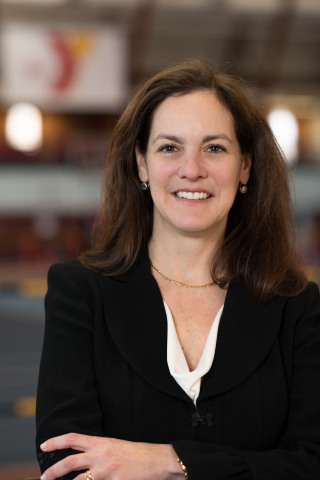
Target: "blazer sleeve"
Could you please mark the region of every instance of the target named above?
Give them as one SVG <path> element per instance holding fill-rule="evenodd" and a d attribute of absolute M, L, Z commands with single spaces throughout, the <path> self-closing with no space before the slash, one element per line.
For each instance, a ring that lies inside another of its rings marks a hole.
<path fill-rule="evenodd" d="M 48 290 L 45 300 L 46 321 L 42 356 L 40 366 L 37 396 L 36 421 L 37 428 L 36 445 L 41 472 L 64 457 L 78 452 L 71 450 L 65 450 L 48 453 L 41 452 L 40 444 L 49 438 L 66 433 L 73 432 L 91 435 L 103 435 L 103 419 L 96 386 L 93 348 L 94 326 L 94 301 L 93 288 L 85 288 L 85 278 L 89 276 L 85 269 L 78 264 L 72 267 L 65 264 L 57 264 L 50 268 L 48 275 Z M 80 473 L 75 472 L 64 477 L 70 479 Z M 95 276 L 91 275 L 91 283 Z"/>
<path fill-rule="evenodd" d="M 220 445 L 201 443 L 185 440 L 173 442 L 173 446 L 180 458 L 186 466 L 190 480 L 315 480 L 320 478 L 320 300 L 318 287 L 314 284 L 310 284 L 303 296 L 305 297 L 304 308 L 295 327 L 292 357 L 292 372 L 289 396 L 289 412 L 286 430 L 277 449 L 260 452 L 239 450 Z"/>

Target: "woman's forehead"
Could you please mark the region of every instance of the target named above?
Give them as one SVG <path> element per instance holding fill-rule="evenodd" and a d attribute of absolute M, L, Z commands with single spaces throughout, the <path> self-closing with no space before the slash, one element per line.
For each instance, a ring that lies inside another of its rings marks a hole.
<path fill-rule="evenodd" d="M 194 132 L 198 131 L 202 134 L 206 129 L 208 135 L 214 133 L 217 129 L 235 136 L 234 120 L 230 111 L 226 108 L 212 91 L 208 90 L 203 90 L 176 96 L 169 96 L 155 109 L 151 123 L 150 140 L 156 136 L 168 133 L 172 128 L 179 132 Z"/>

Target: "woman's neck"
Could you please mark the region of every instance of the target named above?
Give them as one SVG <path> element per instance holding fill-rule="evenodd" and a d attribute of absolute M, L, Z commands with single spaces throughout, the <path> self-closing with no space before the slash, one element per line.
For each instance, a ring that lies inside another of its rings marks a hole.
<path fill-rule="evenodd" d="M 149 257 L 158 269 L 167 276 L 179 281 L 194 285 L 207 283 L 212 280 L 211 273 L 212 261 L 221 243 L 214 239 L 198 237 L 170 235 L 157 234 L 154 231 L 149 243 Z"/>

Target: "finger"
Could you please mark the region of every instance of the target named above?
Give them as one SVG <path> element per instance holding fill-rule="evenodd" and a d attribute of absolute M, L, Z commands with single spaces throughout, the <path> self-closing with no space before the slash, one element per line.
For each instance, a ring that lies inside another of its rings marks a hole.
<path fill-rule="evenodd" d="M 85 452 L 94 446 L 96 442 L 96 437 L 74 433 L 70 433 L 55 437 L 48 440 L 40 445 L 41 450 L 46 452 L 49 451 L 59 450 L 69 448 Z"/>
<path fill-rule="evenodd" d="M 74 480 L 88 480 L 86 476 L 85 477 L 85 473 L 81 473 L 81 474 L 75 477 Z M 89 471 L 91 475 L 94 480 L 98 480 L 98 477 L 94 477 L 92 473 L 92 470 L 88 470 L 85 472 L 88 472 Z"/>
<path fill-rule="evenodd" d="M 76 476 L 73 480 L 87 480 L 90 478 L 94 480 L 106 480 L 106 478 L 112 478 L 107 476 L 106 470 L 104 466 L 102 468 L 98 466 L 94 468 L 86 469 L 86 471 Z M 88 475 L 86 477 L 86 474 L 90 474 Z"/>
<path fill-rule="evenodd" d="M 63 476 L 71 472 L 74 472 L 82 470 L 88 470 L 89 466 L 89 462 L 87 454 L 76 454 L 74 455 L 70 455 L 57 463 L 45 471 L 40 478 L 43 480 L 54 480 Z M 84 479 L 84 473 L 83 476 Z"/>

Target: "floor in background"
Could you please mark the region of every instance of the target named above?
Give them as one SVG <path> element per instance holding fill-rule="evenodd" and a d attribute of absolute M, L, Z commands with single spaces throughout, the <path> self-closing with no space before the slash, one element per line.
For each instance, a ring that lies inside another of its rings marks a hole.
<path fill-rule="evenodd" d="M 22 480 L 34 478 L 38 478 L 40 474 L 39 466 L 38 466 L 37 462 L 33 461 L 34 462 L 20 462 L 0 464 L 0 480 Z"/>

